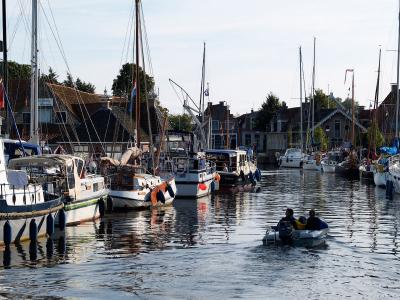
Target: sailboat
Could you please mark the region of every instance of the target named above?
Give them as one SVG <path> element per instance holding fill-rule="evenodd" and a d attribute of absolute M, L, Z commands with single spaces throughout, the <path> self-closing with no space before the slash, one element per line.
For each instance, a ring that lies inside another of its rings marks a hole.
<path fill-rule="evenodd" d="M 85 221 L 92 220 L 100 217 L 104 213 L 106 206 L 106 200 L 108 193 L 103 176 L 92 174 L 85 169 L 85 162 L 82 158 L 69 155 L 45 154 L 47 155 L 37 155 L 12 159 L 9 163 L 9 168 L 20 170 L 29 170 L 29 175 L 31 180 L 47 185 L 51 182 L 55 182 L 62 187 L 64 207 L 62 214 L 62 221 L 56 220 L 56 225 L 75 225 Z M 38 0 L 32 0 L 32 54 L 31 102 L 30 143 L 39 144 L 39 131 L 38 92 L 39 88 L 38 83 L 39 74 L 38 61 L 38 33 L 37 28 Z"/>
<path fill-rule="evenodd" d="M 373 127 L 373 131 L 370 136 L 372 140 L 369 141 L 368 154 L 366 159 L 362 163 L 359 168 L 362 178 L 374 179 L 375 176 L 378 182 L 380 175 L 381 177 L 382 172 L 378 172 L 377 164 L 380 162 L 374 162 L 377 158 L 376 149 L 376 136 L 375 131 L 378 127 L 377 116 L 378 105 L 379 93 L 380 73 L 381 61 L 381 48 L 379 51 L 379 57 L 378 70 L 377 83 L 376 87 L 374 104 L 371 129 Z"/>
<path fill-rule="evenodd" d="M 399 154 L 391 157 L 388 164 L 389 174 L 388 182 L 387 183 L 391 182 L 389 185 L 394 187 L 394 191 L 397 193 L 400 193 L 400 158 Z M 396 98 L 396 115 L 395 140 L 396 138 L 395 144 L 397 144 L 399 139 L 399 115 L 400 95 L 399 91 L 400 75 L 400 51 L 396 51 L 398 52 L 397 62 L 397 75 Z M 398 38 L 398 50 L 400 49 L 400 6 L 399 8 L 399 18 L 398 31 L 399 29 Z M 387 190 L 388 193 L 388 185 L 386 186 Z"/>
<path fill-rule="evenodd" d="M 347 69 L 345 75 L 345 83 L 346 81 L 347 73 L 352 73 L 352 83 L 351 87 L 352 93 L 352 121 L 351 140 L 352 144 L 348 154 L 343 161 L 336 165 L 335 172 L 347 178 L 351 179 L 355 179 L 359 177 L 359 163 L 358 159 L 357 154 L 354 149 L 355 143 L 355 118 L 354 95 L 354 69 Z"/>
<path fill-rule="evenodd" d="M 149 125 L 149 133 L 150 141 L 149 154 L 154 165 L 148 171 L 143 162 L 143 153 L 141 147 L 141 107 L 140 98 L 141 92 L 140 87 L 141 79 L 139 75 L 140 68 L 141 48 L 141 36 L 143 16 L 140 14 L 141 10 L 141 6 L 140 0 L 135 0 L 135 19 L 136 23 L 135 40 L 135 56 L 136 60 L 135 79 L 136 87 L 135 104 L 136 142 L 135 146 L 128 148 L 119 160 L 107 157 L 101 158 L 102 164 L 103 174 L 110 176 L 111 180 L 109 194 L 112 200 L 112 205 L 113 209 L 137 209 L 149 207 L 158 207 L 172 204 L 177 191 L 175 183 L 175 179 L 172 175 L 168 179 L 164 179 L 159 176 L 155 176 L 154 172 L 158 168 L 155 164 L 151 130 L 150 118 L 148 116 Z M 148 100 L 146 95 L 147 112 L 149 113 L 148 105 Z M 144 58 L 143 61 L 143 69 L 145 72 L 144 65 Z"/>
<path fill-rule="evenodd" d="M 38 237 L 47 235 L 51 237 L 54 232 L 54 224 L 59 211 L 63 208 L 63 204 L 60 190 L 56 191 L 53 188 L 53 193 L 48 193 L 48 188 L 50 185 L 54 188 L 53 183 L 48 181 L 44 184 L 38 183 L 32 183 L 26 171 L 14 170 L 7 167 L 7 162 L 9 155 L 6 150 L 3 137 L 0 137 L 0 246 L 4 246 L 9 247 L 11 243 L 18 243 L 27 240 L 35 243 Z M 7 116 L 11 118 L 15 127 L 18 136 L 19 144 L 23 155 L 26 153 L 17 128 L 7 93 L 7 83 L 0 82 L 1 89 L 5 99 L 6 105 Z M 5 55 L 4 70 L 7 70 L 7 60 Z M 33 0 L 33 7 L 34 9 L 37 1 Z M 5 47 L 4 53 L 7 52 Z"/>

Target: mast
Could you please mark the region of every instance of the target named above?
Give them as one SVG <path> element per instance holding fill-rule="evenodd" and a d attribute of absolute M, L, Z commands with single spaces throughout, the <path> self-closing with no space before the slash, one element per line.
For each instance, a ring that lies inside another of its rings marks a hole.
<path fill-rule="evenodd" d="M 141 138 L 140 121 L 140 108 L 141 110 L 140 101 L 140 82 L 139 69 L 140 59 L 139 55 L 140 51 L 139 52 L 140 28 L 140 22 L 139 18 L 140 14 L 140 10 L 139 6 L 140 4 L 140 0 L 135 0 L 136 22 L 136 29 L 135 33 L 136 45 L 136 56 L 135 54 L 136 62 L 136 69 L 135 73 L 136 79 L 136 93 L 135 110 L 136 132 L 136 139 L 137 147 L 141 148 L 140 147 Z"/>
<path fill-rule="evenodd" d="M 201 83 L 200 98 L 199 109 L 200 111 L 201 121 L 203 124 L 204 120 L 204 100 L 205 82 L 205 60 L 206 48 L 206 44 L 204 41 L 203 47 L 203 51 L 202 70 L 202 76 Z"/>
<path fill-rule="evenodd" d="M 398 138 L 399 136 L 399 103 L 400 98 L 399 91 L 400 71 L 400 0 L 399 2 L 399 19 L 398 38 L 398 42 L 397 55 L 398 53 L 397 60 L 397 77 L 396 96 L 396 132 L 395 137 Z"/>
<path fill-rule="evenodd" d="M 6 0 L 2 0 L 2 18 L 3 40 L 3 82 L 4 94 L 8 95 L 8 71 L 7 44 L 7 29 L 6 24 L 7 26 L 6 11 Z M 8 121 L 8 110 L 6 106 L 5 107 L 5 121 L 3 125 L 4 129 L 4 132 L 7 133 Z"/>
<path fill-rule="evenodd" d="M 31 81 L 31 91 L 30 104 L 31 108 L 30 129 L 30 141 L 36 144 L 39 144 L 39 138 L 38 105 L 38 41 L 37 43 L 38 36 L 38 32 L 37 28 L 38 24 L 37 15 L 38 10 L 37 4 L 37 0 L 32 0 L 32 33 L 31 56 L 31 68 L 32 72 Z"/>
<path fill-rule="evenodd" d="M 377 130 L 378 126 L 377 117 L 377 113 L 379 101 L 379 90 L 380 82 L 381 62 L 381 49 L 379 49 L 379 55 L 378 72 L 376 89 L 375 94 L 374 108 L 373 121 L 373 126 L 377 127 L 376 128 Z M 372 146 L 373 146 L 374 155 L 376 151 L 376 135 L 374 131 L 372 138 L 373 142 Z"/>
<path fill-rule="evenodd" d="M 316 50 L 315 52 L 316 44 L 316 39 L 314 36 L 313 53 L 313 63 L 312 82 L 312 127 L 312 142 L 314 143 L 314 124 L 315 112 L 315 62 Z"/>
<path fill-rule="evenodd" d="M 302 86 L 302 54 L 301 45 L 299 48 L 299 73 L 300 79 L 299 77 L 300 83 L 300 136 L 301 150 L 303 153 L 303 120 L 302 103 L 302 99 L 303 95 Z"/>
<path fill-rule="evenodd" d="M 354 148 L 355 146 L 355 115 L 354 94 L 354 71 L 353 69 L 352 84 L 352 144 Z"/>

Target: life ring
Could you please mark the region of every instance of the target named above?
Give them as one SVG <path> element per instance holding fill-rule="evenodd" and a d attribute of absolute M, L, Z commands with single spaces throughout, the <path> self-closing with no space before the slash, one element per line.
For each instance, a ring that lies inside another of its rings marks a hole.
<path fill-rule="evenodd" d="M 156 195 L 157 200 L 162 203 L 165 204 L 166 199 L 165 198 L 164 192 L 163 192 L 160 188 Z"/>
<path fill-rule="evenodd" d="M 175 194 L 171 185 L 167 183 L 167 184 L 166 188 L 171 198 L 174 198 L 175 196 Z"/>

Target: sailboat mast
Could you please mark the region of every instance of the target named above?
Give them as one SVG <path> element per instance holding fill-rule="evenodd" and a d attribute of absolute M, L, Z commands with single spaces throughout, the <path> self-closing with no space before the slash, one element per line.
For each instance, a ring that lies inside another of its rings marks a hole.
<path fill-rule="evenodd" d="M 3 75 L 3 87 L 6 95 L 7 94 L 8 96 L 8 68 L 7 47 L 7 30 L 6 23 L 7 25 L 6 12 L 6 0 L 2 0 L 2 18 L 3 40 Z M 6 106 L 5 107 L 5 124 L 3 125 L 4 129 L 4 133 L 5 131 L 7 134 L 8 120 L 8 110 Z"/>
<path fill-rule="evenodd" d="M 204 41 L 203 47 L 203 51 L 202 70 L 202 77 L 201 82 L 200 99 L 199 108 L 202 124 L 204 121 L 204 98 L 205 80 L 205 56 L 206 48 L 206 44 Z"/>
<path fill-rule="evenodd" d="M 378 72 L 376 89 L 375 94 L 374 108 L 373 119 L 373 126 L 374 130 L 377 130 L 378 128 L 377 113 L 379 102 L 379 92 L 380 82 L 381 62 L 381 48 L 379 51 L 379 55 Z M 374 131 L 372 138 L 373 142 L 372 144 L 374 153 L 375 153 L 376 149 L 376 135 Z"/>
<path fill-rule="evenodd" d="M 135 33 L 136 49 L 136 56 L 135 54 L 136 62 L 136 69 L 135 73 L 136 91 L 135 112 L 136 130 L 136 139 L 137 147 L 141 148 L 140 147 L 141 138 L 140 121 L 140 111 L 141 107 L 140 102 L 140 78 L 139 74 L 140 68 L 139 70 L 140 60 L 139 42 L 140 40 L 140 19 L 139 21 L 140 15 L 140 0 L 135 0 L 136 20 L 136 29 Z"/>
<path fill-rule="evenodd" d="M 399 136 L 399 106 L 400 98 L 399 91 L 400 71 L 400 0 L 399 2 L 399 22 L 398 27 L 399 25 L 398 32 L 398 36 L 397 61 L 397 77 L 396 96 L 396 130 L 395 137 L 398 138 Z"/>
<path fill-rule="evenodd" d="M 37 25 L 38 27 L 37 13 L 38 11 L 37 0 L 32 0 L 32 33 L 31 56 L 31 68 L 32 72 L 31 81 L 31 94 L 30 103 L 31 107 L 30 128 L 30 141 L 37 144 L 39 143 L 39 138 L 38 105 L 38 45 L 37 38 L 38 40 L 38 34 Z"/>
<path fill-rule="evenodd" d="M 312 121 L 311 125 L 312 129 L 312 141 L 314 144 L 314 130 L 315 106 L 315 68 L 316 50 L 316 39 L 314 36 L 313 54 L 313 64 L 312 83 Z"/>
<path fill-rule="evenodd" d="M 354 95 L 354 71 L 353 69 L 352 84 L 352 145 L 354 148 L 355 144 L 355 112 Z"/>
<path fill-rule="evenodd" d="M 302 51 L 300 46 L 299 48 L 299 70 L 300 96 L 300 136 L 301 150 L 303 153 L 303 120 L 302 103 L 303 92 L 302 89 Z"/>

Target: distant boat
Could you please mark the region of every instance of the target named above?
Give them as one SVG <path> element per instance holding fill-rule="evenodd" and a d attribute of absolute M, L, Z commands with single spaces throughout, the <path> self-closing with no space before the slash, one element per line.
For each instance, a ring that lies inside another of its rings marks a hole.
<path fill-rule="evenodd" d="M 304 161 L 305 156 L 301 150 L 301 149 L 294 148 L 290 148 L 286 150 L 285 154 L 278 159 L 278 164 L 280 167 L 287 168 L 302 168 L 303 164 L 303 159 Z"/>
<path fill-rule="evenodd" d="M 336 173 L 346 178 L 351 179 L 355 179 L 359 178 L 360 173 L 359 168 L 359 164 L 357 156 L 355 152 L 353 150 L 345 159 L 345 160 L 337 164 L 335 168 L 335 173 Z"/>
<path fill-rule="evenodd" d="M 322 170 L 322 166 L 321 163 L 322 157 L 321 153 L 317 152 L 310 155 L 306 155 L 306 158 L 303 159 L 303 169 L 306 170 L 320 171 Z"/>
<path fill-rule="evenodd" d="M 335 173 L 336 166 L 341 162 L 343 161 L 342 154 L 340 151 L 329 151 L 327 155 L 322 161 L 321 163 L 322 169 L 324 173 Z"/>

